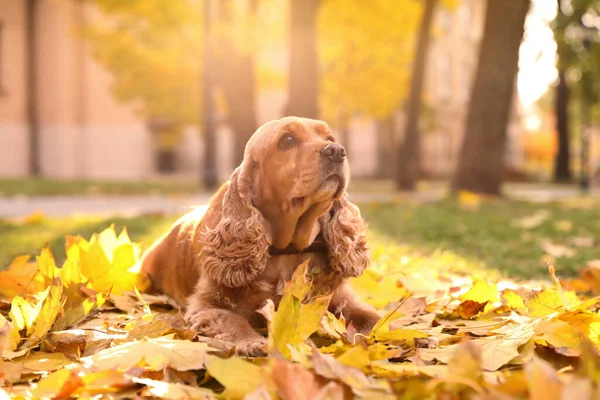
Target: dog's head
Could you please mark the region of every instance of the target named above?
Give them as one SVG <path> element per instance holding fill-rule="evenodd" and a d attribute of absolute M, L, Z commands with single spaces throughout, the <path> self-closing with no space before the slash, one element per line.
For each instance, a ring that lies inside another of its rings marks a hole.
<path fill-rule="evenodd" d="M 243 162 L 233 173 L 223 196 L 220 220 L 216 227 L 203 233 L 201 254 L 205 263 L 209 262 L 212 277 L 228 286 L 235 287 L 242 286 L 259 275 L 267 264 L 269 246 L 282 249 L 290 245 L 301 251 L 309 245 L 320 231 L 327 243 L 331 267 L 346 276 L 356 276 L 366 267 L 368 260 L 364 238 L 364 224 L 357 207 L 346 200 L 345 195 L 349 180 L 349 169 L 346 151 L 324 122 L 305 118 L 287 117 L 266 124 L 258 129 L 247 144 Z"/>

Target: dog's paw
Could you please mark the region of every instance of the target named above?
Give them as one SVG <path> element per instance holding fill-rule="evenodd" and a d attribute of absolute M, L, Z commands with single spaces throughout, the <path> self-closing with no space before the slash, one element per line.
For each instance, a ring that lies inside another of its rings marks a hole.
<path fill-rule="evenodd" d="M 357 332 L 367 336 L 371 332 L 373 328 L 379 321 L 381 317 L 377 312 L 373 311 L 366 311 L 366 310 L 359 313 L 355 313 L 352 317 L 351 321 L 353 325 Z"/>
<path fill-rule="evenodd" d="M 254 338 L 246 340 L 235 343 L 236 355 L 240 356 L 249 357 L 263 357 L 267 356 L 267 338 Z"/>

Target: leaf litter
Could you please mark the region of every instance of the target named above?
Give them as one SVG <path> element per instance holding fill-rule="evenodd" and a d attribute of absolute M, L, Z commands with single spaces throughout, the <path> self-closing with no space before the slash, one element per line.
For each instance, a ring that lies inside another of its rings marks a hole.
<path fill-rule="evenodd" d="M 117 236 L 113 226 L 87 240 L 80 237 L 66 237 L 67 260 L 59 269 L 48 247 L 31 263 L 28 257 L 18 257 L 0 276 L 0 312 L 0 398 L 61 398 L 270 399 L 389 399 L 400 398 L 547 399 L 600 398 L 600 296 L 600 263 L 592 260 L 575 280 L 560 281 L 549 263 L 549 281 L 522 282 L 483 280 L 455 272 L 423 271 L 422 264 L 389 259 L 375 263 L 364 275 L 351 281 L 361 298 L 377 307 L 384 316 L 368 335 L 359 335 L 346 321 L 327 311 L 330 295 L 314 295 L 307 264 L 300 265 L 287 283 L 278 309 L 270 302 L 260 311 L 268 322 L 268 357 L 251 359 L 235 357 L 234 344 L 197 336 L 188 328 L 176 303 L 169 297 L 144 293 L 148 280 L 139 273 L 140 248 L 123 232 Z M 530 227 L 545 217 L 541 215 L 523 224 Z"/>

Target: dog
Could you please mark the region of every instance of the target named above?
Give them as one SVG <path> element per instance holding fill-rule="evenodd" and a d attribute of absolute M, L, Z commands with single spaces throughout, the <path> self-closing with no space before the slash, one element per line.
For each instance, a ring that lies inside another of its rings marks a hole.
<path fill-rule="evenodd" d="M 370 262 L 365 233 L 366 225 L 357 206 L 348 201 L 346 192 L 350 176 L 346 150 L 335 138 L 326 123 L 318 120 L 294 117 L 287 117 L 266 123 L 259 128 L 248 141 L 242 162 L 229 179 L 213 196 L 206 211 L 194 210 L 175 222 L 168 232 L 156 241 L 142 257 L 142 272 L 150 277 L 153 290 L 169 295 L 185 308 L 185 317 L 191 328 L 200 335 L 229 341 L 235 344 L 237 354 L 244 356 L 262 356 L 266 354 L 267 339 L 255 330 L 265 326 L 267 322 L 258 311 L 270 298 L 277 305 L 281 297 L 284 282 L 290 279 L 295 269 L 308 259 L 313 267 L 323 271 L 316 279 L 332 293 L 329 310 L 351 322 L 358 332 L 367 334 L 381 317 L 372 306 L 360 301 L 346 279 L 360 275 Z"/>

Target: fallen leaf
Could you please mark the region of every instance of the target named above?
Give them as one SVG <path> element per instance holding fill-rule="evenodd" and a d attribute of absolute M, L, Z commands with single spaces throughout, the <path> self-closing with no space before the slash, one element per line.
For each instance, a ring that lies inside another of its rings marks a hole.
<path fill-rule="evenodd" d="M 541 242 L 541 246 L 544 251 L 549 255 L 553 257 L 560 258 L 564 257 L 569 259 L 575 255 L 575 251 L 571 248 L 567 246 L 561 244 L 555 243 L 546 240 Z"/>
<path fill-rule="evenodd" d="M 322 385 L 314 374 L 297 364 L 291 363 L 277 358 L 274 359 L 271 371 L 271 377 L 277 388 L 279 396 L 284 400 L 311 400 L 318 396 L 321 389 Z"/>
<path fill-rule="evenodd" d="M 561 398 L 562 384 L 554 368 L 540 358 L 534 357 L 531 363 L 526 365 L 525 369 L 528 379 L 529 395 L 529 399 L 534 400 L 560 400 Z"/>
<path fill-rule="evenodd" d="M 172 400 L 211 400 L 216 398 L 211 390 L 203 388 L 194 387 L 177 383 L 164 382 L 150 379 L 138 378 L 133 378 L 133 381 L 147 386 L 142 392 L 142 396 L 146 396 Z"/>
<path fill-rule="evenodd" d="M 156 371 L 169 367 L 182 371 L 203 369 L 208 351 L 214 350 L 205 343 L 201 343 L 184 340 L 176 340 L 169 337 L 162 337 L 154 339 L 143 339 L 137 342 L 125 343 L 99 352 L 90 356 L 81 359 L 84 365 L 101 369 L 117 369 L 125 371 L 137 365 Z"/>
<path fill-rule="evenodd" d="M 240 399 L 256 390 L 260 385 L 267 385 L 270 393 L 275 393 L 275 388 L 274 384 L 266 371 L 257 366 L 238 358 L 221 359 L 216 357 L 211 357 L 206 366 L 208 373 L 223 385 L 227 392 L 227 397 L 233 399 Z"/>
<path fill-rule="evenodd" d="M 82 380 L 78 375 L 77 371 L 73 370 L 63 369 L 52 373 L 40 380 L 35 388 L 32 392 L 35 398 L 54 398 L 52 399 L 68 398 L 78 390 L 83 384 Z"/>
<path fill-rule="evenodd" d="M 567 232 L 571 231 L 573 228 L 573 222 L 570 220 L 559 220 L 561 221 L 556 221 L 554 224 L 554 228 L 557 230 Z"/>
<path fill-rule="evenodd" d="M 29 254 L 15 258 L 8 268 L 0 272 L 0 282 L 3 282 L 0 286 L 0 295 L 8 298 L 12 298 L 16 296 L 24 296 L 28 294 L 34 294 L 44 290 L 44 281 L 42 276 L 38 274 L 38 267 L 36 263 L 29 263 L 30 258 Z"/>
<path fill-rule="evenodd" d="M 307 279 L 308 260 L 296 269 L 290 281 L 285 283 L 283 295 L 278 308 L 269 319 L 269 351 L 276 349 L 286 358 L 290 357 L 289 345 L 297 345 L 303 343 L 307 338 L 321 327 L 321 321 L 327 310 L 332 295 L 314 297 L 307 301 L 305 299 L 311 288 L 311 282 Z"/>
<path fill-rule="evenodd" d="M 551 214 L 548 210 L 542 209 L 537 211 L 532 215 L 515 221 L 515 225 L 516 225 L 524 229 L 533 229 L 539 226 L 543 223 L 550 218 Z"/>
<path fill-rule="evenodd" d="M 470 319 L 482 311 L 486 307 L 487 302 L 481 303 L 471 300 L 466 300 L 460 303 L 453 313 L 453 315 L 463 319 Z"/>

